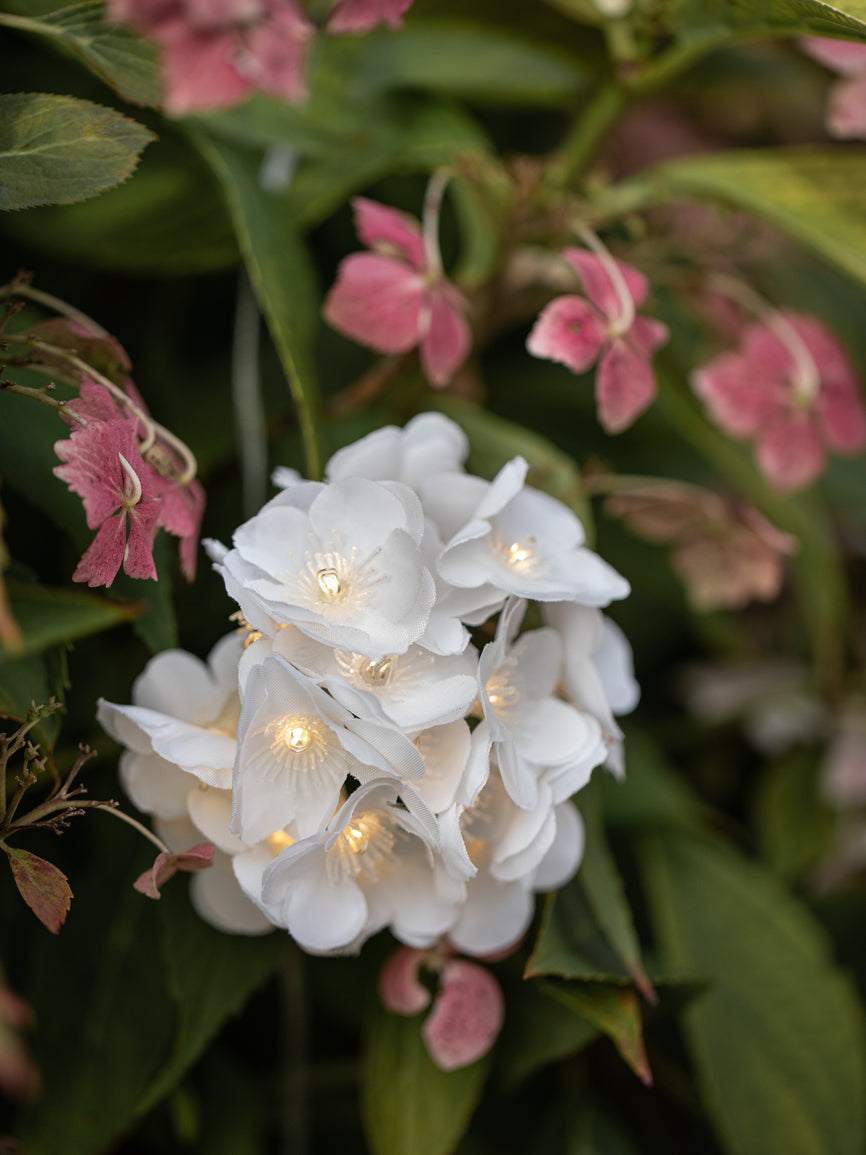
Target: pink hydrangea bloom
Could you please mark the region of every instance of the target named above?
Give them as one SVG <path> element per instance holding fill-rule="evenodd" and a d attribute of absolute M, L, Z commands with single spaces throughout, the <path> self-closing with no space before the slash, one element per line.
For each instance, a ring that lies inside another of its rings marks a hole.
<path fill-rule="evenodd" d="M 334 33 L 353 33 L 366 32 L 382 22 L 397 30 L 402 24 L 402 17 L 411 6 L 414 0 L 340 0 L 328 18 L 327 31 Z"/>
<path fill-rule="evenodd" d="M 497 1038 L 504 1019 L 504 1002 L 501 988 L 492 974 L 477 963 L 453 956 L 453 951 L 445 945 L 426 951 L 402 946 L 389 957 L 380 975 L 379 992 L 384 1006 L 393 1013 L 412 1015 L 423 1011 L 431 1003 L 431 994 L 418 978 L 421 966 L 438 973 L 438 988 L 431 1011 L 422 1028 L 422 1036 L 430 1056 L 439 1068 L 446 1071 L 455 1070 L 475 1062 L 488 1052 Z"/>
<path fill-rule="evenodd" d="M 801 45 L 807 53 L 830 69 L 840 74 L 843 78 L 831 87 L 827 112 L 827 128 L 830 134 L 841 139 L 866 139 L 866 44 L 816 37 L 806 37 L 801 40 Z"/>
<path fill-rule="evenodd" d="M 563 363 L 575 373 L 583 373 L 597 362 L 596 399 L 600 423 L 608 433 L 623 432 L 649 405 L 656 395 L 656 381 L 650 362 L 655 351 L 668 340 L 668 329 L 662 322 L 635 314 L 649 293 L 646 278 L 634 268 L 611 257 L 606 260 L 584 250 L 569 247 L 562 254 L 581 278 L 587 298 L 571 294 L 555 298 L 541 312 L 528 338 L 527 349 L 535 356 Z"/>
<path fill-rule="evenodd" d="M 166 111 L 179 114 L 234 105 L 256 89 L 293 102 L 305 96 L 304 68 L 314 28 L 296 0 L 107 0 L 107 16 L 111 21 L 130 25 L 161 48 Z"/>
<path fill-rule="evenodd" d="M 385 354 L 401 354 L 419 345 L 422 369 L 433 386 L 444 387 L 469 355 L 472 338 L 465 317 L 466 301 L 442 273 L 437 252 L 431 252 L 416 221 L 398 211 L 360 197 L 352 201 L 358 236 L 373 252 L 353 254 L 340 263 L 337 280 L 324 302 L 323 315 L 330 325 L 359 342 Z"/>
<path fill-rule="evenodd" d="M 64 463 L 53 470 L 82 499 L 88 527 L 99 531 L 81 559 L 73 576 L 74 581 L 86 581 L 93 587 L 110 585 L 121 566 L 130 577 L 157 579 L 152 553 L 159 515 L 159 505 L 151 481 L 151 471 L 142 460 L 139 452 L 135 419 L 104 421 L 91 420 L 86 427 L 77 427 L 68 439 L 55 444 L 55 451 Z"/>
<path fill-rule="evenodd" d="M 857 454 L 866 447 L 866 415 L 858 383 L 844 350 L 834 336 L 814 317 L 783 310 L 770 321 L 746 327 L 738 350 L 721 354 L 693 374 L 692 387 L 707 406 L 712 419 L 730 436 L 754 440 L 758 465 L 778 490 L 790 492 L 812 483 L 825 468 L 827 449 L 843 454 Z"/>

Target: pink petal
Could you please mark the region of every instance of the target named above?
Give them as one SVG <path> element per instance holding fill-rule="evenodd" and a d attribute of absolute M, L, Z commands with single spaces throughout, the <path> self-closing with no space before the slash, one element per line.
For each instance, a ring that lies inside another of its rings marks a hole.
<path fill-rule="evenodd" d="M 148 484 L 148 471 L 139 454 L 135 419 L 104 421 L 93 421 L 86 427 L 76 426 L 67 440 L 55 442 L 54 451 L 64 464 L 54 468 L 55 475 L 64 480 L 72 491 L 82 498 L 88 526 L 94 530 L 122 505 L 129 480 L 120 462 L 121 453 L 140 478 L 143 495 L 154 495 Z"/>
<path fill-rule="evenodd" d="M 738 353 L 723 353 L 693 373 L 691 383 L 695 392 L 706 404 L 712 420 L 723 430 L 734 437 L 748 437 L 754 435 L 770 418 L 785 406 L 787 386 L 776 377 L 769 377 L 762 373 L 748 357 Z"/>
<path fill-rule="evenodd" d="M 814 59 L 843 75 L 853 76 L 866 72 L 866 44 L 818 37 L 804 37 L 799 42 L 801 47 Z"/>
<path fill-rule="evenodd" d="M 159 501 L 143 498 L 128 514 L 130 525 L 128 541 L 123 563 L 124 572 L 131 578 L 157 580 L 157 572 L 153 558 L 154 538 L 158 525 L 160 513 L 160 505 Z"/>
<path fill-rule="evenodd" d="M 243 24 L 262 19 L 265 14 L 266 6 L 262 0 L 183 0 L 184 14 L 191 24 L 204 29 L 233 24 Z"/>
<path fill-rule="evenodd" d="M 85 378 L 79 386 L 79 397 L 69 402 L 66 408 L 86 420 L 110 421 L 127 418 L 128 414 L 121 411 L 116 401 L 105 387 Z M 73 423 L 73 428 L 79 428 L 78 423 Z"/>
<path fill-rule="evenodd" d="M 465 361 L 471 349 L 472 339 L 469 327 L 462 313 L 463 297 L 444 279 L 431 290 L 428 297 L 429 317 L 429 327 L 422 341 L 420 351 L 421 362 L 425 375 L 434 387 L 446 386 L 457 370 Z"/>
<path fill-rule="evenodd" d="M 126 548 L 126 517 L 124 512 L 107 519 L 80 560 L 73 574 L 73 582 L 87 582 L 90 587 L 110 586 L 121 566 Z"/>
<path fill-rule="evenodd" d="M 568 248 L 562 253 L 580 276 L 586 293 L 592 303 L 611 321 L 617 321 L 622 315 L 622 307 L 618 293 L 601 258 L 582 249 Z M 628 291 L 636 308 L 640 307 L 648 294 L 648 283 L 644 275 L 637 270 L 621 261 L 611 258 L 622 276 Z"/>
<path fill-rule="evenodd" d="M 397 949 L 387 960 L 380 974 L 378 987 L 381 1000 L 387 1011 L 404 1015 L 414 1015 L 426 1008 L 431 1000 L 430 992 L 420 982 L 418 978 L 419 968 L 427 952 L 404 946 Z"/>
<path fill-rule="evenodd" d="M 334 328 L 364 345 L 389 354 L 403 353 L 414 347 L 419 341 L 419 314 L 425 290 L 423 279 L 411 268 L 397 261 L 373 254 L 361 253 L 346 258 L 339 266 L 337 281 L 330 291 L 323 305 L 323 316 Z"/>
<path fill-rule="evenodd" d="M 668 341 L 670 336 L 669 328 L 662 322 L 651 318 L 639 316 L 636 317 L 625 338 L 632 347 L 647 361 L 651 360 L 654 353 Z"/>
<path fill-rule="evenodd" d="M 821 474 L 825 465 L 825 453 L 813 421 L 808 413 L 802 411 L 784 415 L 774 422 L 767 432 L 761 434 L 756 443 L 757 460 L 761 469 L 777 489 L 783 492 L 792 492 L 809 484 Z"/>
<path fill-rule="evenodd" d="M 271 6 L 270 17 L 254 27 L 245 37 L 245 49 L 235 59 L 238 70 L 254 86 L 276 97 L 296 102 L 305 96 L 305 66 L 314 29 L 293 0 L 280 0 Z"/>
<path fill-rule="evenodd" d="M 419 225 L 413 218 L 397 210 L 365 198 L 357 197 L 352 200 L 356 231 L 361 241 L 369 248 L 375 248 L 380 245 L 396 248 L 400 257 L 420 271 L 426 264 L 423 242 Z"/>
<path fill-rule="evenodd" d="M 145 35 L 152 35 L 154 29 L 166 21 L 176 17 L 179 7 L 179 0 L 106 0 L 106 18 L 113 23 L 130 24 Z"/>
<path fill-rule="evenodd" d="M 201 110 L 227 107 L 238 103 L 246 97 L 253 87 L 252 82 L 238 71 L 235 60 L 237 44 L 233 33 L 215 34 L 197 32 L 190 28 L 185 28 L 182 36 L 173 36 L 170 43 L 163 46 L 162 68 L 165 91 L 164 108 L 170 113 L 180 115 Z"/>
<path fill-rule="evenodd" d="M 831 89 L 827 111 L 827 129 L 832 136 L 841 139 L 866 139 L 866 75 L 860 77 L 839 81 Z"/>
<path fill-rule="evenodd" d="M 593 308 L 581 297 L 568 295 L 556 298 L 542 310 L 527 340 L 527 350 L 535 356 L 564 364 L 575 373 L 582 373 L 596 361 L 607 339 L 606 327 Z"/>
<path fill-rule="evenodd" d="M 327 30 L 333 33 L 351 33 L 367 31 L 380 23 L 386 23 L 392 28 L 396 29 L 402 26 L 401 16 L 411 7 L 413 0 L 341 0 L 328 19 Z"/>
<path fill-rule="evenodd" d="M 152 867 L 142 873 L 133 885 L 136 890 L 153 899 L 160 899 L 160 889 L 177 871 L 190 872 L 197 872 L 213 865 L 214 847 L 212 843 L 203 843 L 178 854 L 159 853 Z"/>
<path fill-rule="evenodd" d="M 656 396 L 656 380 L 648 361 L 632 348 L 628 340 L 619 339 L 612 342 L 601 358 L 596 379 L 596 397 L 599 419 L 604 429 L 611 435 L 625 430 L 651 403 Z"/>
<path fill-rule="evenodd" d="M 432 1059 L 440 1069 L 450 1071 L 469 1065 L 488 1052 L 497 1038 L 504 1019 L 504 1000 L 498 983 L 491 973 L 477 964 L 461 959 L 447 961 L 441 972 L 440 989 L 431 1012 L 422 1029 L 422 1035 Z"/>

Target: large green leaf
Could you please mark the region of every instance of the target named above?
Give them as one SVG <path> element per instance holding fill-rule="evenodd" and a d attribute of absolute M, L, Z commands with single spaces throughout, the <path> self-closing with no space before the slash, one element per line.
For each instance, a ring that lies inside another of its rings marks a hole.
<path fill-rule="evenodd" d="M 757 842 L 762 856 L 776 873 L 787 880 L 802 877 L 819 859 L 827 849 L 836 825 L 836 815 L 829 809 L 820 796 L 818 788 L 819 761 L 814 751 L 797 748 L 782 756 L 765 771 L 756 791 L 754 811 Z"/>
<path fill-rule="evenodd" d="M 102 0 L 85 0 L 37 19 L 3 14 L 0 18 L 1 23 L 53 39 L 76 55 L 87 67 L 126 99 L 138 104 L 155 105 L 162 99 L 158 70 L 158 51 L 154 45 L 138 37 L 127 28 L 107 23 L 103 18 L 104 5 Z"/>
<path fill-rule="evenodd" d="M 456 1071 L 444 1072 L 434 1064 L 427 1051 L 421 1035 L 422 1016 L 405 1016 L 389 1013 L 378 1005 L 372 1011 L 368 1026 L 362 1076 L 362 1110 L 366 1136 L 372 1155 L 449 1155 L 457 1147 L 480 1097 L 489 1064 L 487 1057 Z"/>
<path fill-rule="evenodd" d="M 22 631 L 22 648 L 20 655 L 38 653 L 50 646 L 72 641 L 137 617 L 143 611 L 143 604 L 124 602 L 80 589 L 59 589 L 9 580 L 8 585 L 12 611 Z M 11 656 L 0 642 L 0 665 Z"/>
<path fill-rule="evenodd" d="M 285 371 L 298 412 L 306 452 L 308 477 L 315 478 L 321 475 L 322 465 L 318 424 L 318 390 L 312 344 L 318 321 L 318 293 L 311 261 L 297 229 L 296 220 L 286 197 L 289 190 L 268 191 L 259 180 L 260 156 L 197 130 L 193 137 L 222 184 L 251 281 Z"/>
<path fill-rule="evenodd" d="M 67 204 L 87 199 L 127 179 L 135 169 L 141 152 L 154 137 L 148 129 L 113 110 L 70 96 L 42 94 L 0 94 L 0 209 L 18 209 L 47 204 Z"/>
<path fill-rule="evenodd" d="M 644 1044 L 640 1004 L 637 994 L 633 990 L 602 983 L 566 982 L 547 982 L 544 988 L 565 1006 L 590 1022 L 611 1039 L 625 1062 L 646 1085 L 652 1085 L 652 1078 Z"/>
<path fill-rule="evenodd" d="M 5 219 L 7 229 L 19 239 L 86 267 L 147 273 L 186 274 L 220 269 L 237 263 L 239 256 L 231 222 L 215 179 L 186 141 L 167 131 L 145 154 L 133 180 L 82 204 L 39 208 Z"/>
<path fill-rule="evenodd" d="M 601 1029 L 579 1014 L 563 1014 L 561 1003 L 546 990 L 544 984 L 526 981 L 521 988 L 507 991 L 507 1011 L 504 1027 L 496 1048 L 496 1071 L 502 1082 L 508 1087 L 517 1084 L 540 1068 L 578 1052 L 598 1037 Z"/>
<path fill-rule="evenodd" d="M 683 1020 L 706 1104 L 727 1152 L 738 1155 L 860 1155 L 866 1141 L 862 1087 L 866 1078 L 862 1013 L 849 981 L 833 964 L 823 933 L 805 909 L 766 871 L 725 846 L 685 832 L 672 830 L 643 836 L 637 845 L 659 946 L 667 965 L 710 978 L 711 990 L 685 1010 Z"/>
<path fill-rule="evenodd" d="M 866 4 L 861 0 L 845 0 L 844 4 L 836 5 L 817 0 L 763 0 L 759 3 L 749 0 L 677 0 L 674 19 L 681 35 L 709 34 L 713 32 L 744 37 L 814 34 L 821 36 L 838 36 L 854 39 L 866 39 Z"/>
<path fill-rule="evenodd" d="M 866 158 L 862 150 L 825 147 L 802 147 L 785 149 L 720 152 L 674 160 L 625 182 L 612 194 L 636 205 L 682 195 L 718 199 L 762 216 L 853 277 L 866 284 L 866 213 L 860 192 L 866 179 Z"/>
<path fill-rule="evenodd" d="M 251 995 L 287 958 L 292 946 L 286 935 L 280 933 L 251 937 L 222 933 L 204 922 L 192 909 L 184 887 L 175 885 L 165 889 L 160 900 L 167 984 L 177 1006 L 177 1025 L 172 1050 L 138 1105 L 139 1112 L 147 1110 L 171 1090 L 227 1020 L 238 1013 Z"/>
<path fill-rule="evenodd" d="M 547 896 L 537 940 L 526 967 L 525 977 L 546 976 L 628 984 L 629 978 L 625 968 L 617 957 L 594 917 L 580 882 L 576 877 L 558 891 Z"/>
<path fill-rule="evenodd" d="M 516 104 L 551 104 L 557 107 L 580 96 L 591 79 L 584 65 L 561 46 L 541 42 L 468 19 L 456 20 L 439 19 L 411 22 L 398 37 L 384 33 L 370 37 L 364 57 L 364 81 L 378 88 L 408 87 L 441 92 L 477 101 Z"/>

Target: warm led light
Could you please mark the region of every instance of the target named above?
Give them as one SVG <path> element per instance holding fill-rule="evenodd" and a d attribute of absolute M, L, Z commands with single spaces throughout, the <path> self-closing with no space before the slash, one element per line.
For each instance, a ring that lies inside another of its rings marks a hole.
<path fill-rule="evenodd" d="M 332 568 L 318 570 L 316 577 L 319 587 L 323 594 L 330 599 L 336 598 L 341 592 L 341 584 L 338 572 Z"/>
<path fill-rule="evenodd" d="M 365 681 L 375 684 L 388 684 L 392 673 L 395 661 L 395 655 L 389 655 L 377 661 L 369 661 L 362 667 L 361 674 Z"/>
<path fill-rule="evenodd" d="M 369 832 L 363 823 L 358 823 L 348 826 L 344 831 L 343 836 L 349 849 L 356 854 L 361 854 L 367 849 L 369 842 Z"/>
<path fill-rule="evenodd" d="M 518 688 L 507 681 L 507 675 L 503 675 L 497 672 L 488 681 L 486 688 L 488 699 L 492 707 L 497 710 L 513 707 L 520 702 L 520 692 Z"/>
<path fill-rule="evenodd" d="M 315 736 L 314 732 L 303 718 L 295 716 L 282 719 L 277 724 L 272 724 L 271 732 L 273 735 L 272 748 L 276 754 L 287 748 L 294 753 L 299 753 L 308 749 L 311 745 Z"/>
<path fill-rule="evenodd" d="M 290 748 L 297 752 L 307 749 L 311 742 L 311 735 L 309 730 L 303 726 L 294 726 L 289 731 L 286 737 L 286 741 Z"/>
<path fill-rule="evenodd" d="M 275 857 L 284 849 L 293 844 L 295 840 L 284 831 L 281 830 L 274 833 L 266 839 L 267 844 Z"/>
<path fill-rule="evenodd" d="M 536 544 L 535 537 L 528 536 L 518 542 L 514 542 L 507 547 L 505 560 L 507 565 L 514 566 L 518 566 L 527 561 L 535 552 Z"/>

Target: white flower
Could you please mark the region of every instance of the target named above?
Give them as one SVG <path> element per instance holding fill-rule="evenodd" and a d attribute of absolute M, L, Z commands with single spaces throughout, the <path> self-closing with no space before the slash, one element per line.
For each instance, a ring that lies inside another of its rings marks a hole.
<path fill-rule="evenodd" d="M 220 562 L 227 575 L 263 613 L 279 624 L 293 624 L 313 638 L 378 660 L 390 653 L 403 653 L 424 633 L 435 597 L 434 582 L 420 551 L 425 524 L 417 497 L 406 487 L 395 482 L 379 483 L 353 478 L 328 485 L 307 482 L 288 487 L 234 533 L 234 547 Z"/>
<path fill-rule="evenodd" d="M 507 792 L 518 806 L 532 810 L 539 801 L 539 781 L 543 778 L 552 788 L 554 801 L 562 801 L 586 784 L 594 767 L 604 761 L 607 753 L 597 721 L 555 697 L 562 664 L 562 645 L 555 631 L 548 628 L 529 631 L 509 645 L 526 609 L 524 601 L 509 601 L 499 620 L 495 641 L 486 646 L 479 661 L 479 697 L 490 742 L 494 748 Z"/>
<path fill-rule="evenodd" d="M 443 529 L 446 544 L 438 560 L 438 572 L 451 586 L 473 588 L 489 585 L 508 594 L 543 601 L 573 600 L 598 607 L 629 594 L 629 584 L 595 553 L 583 547 L 584 531 L 577 517 L 559 501 L 535 489 L 524 487 L 528 464 L 519 456 L 504 466 L 491 483 L 470 475 L 452 473 L 423 488 L 423 502 Z"/>
<path fill-rule="evenodd" d="M 316 684 L 278 656 L 270 655 L 250 670 L 244 689 L 233 781 L 234 803 L 233 829 L 250 845 L 294 820 L 302 839 L 322 829 L 339 804 L 341 791 L 349 775 L 362 782 L 386 772 L 402 778 L 419 778 L 423 773 L 423 760 L 409 739 L 392 728 L 356 718 Z"/>
<path fill-rule="evenodd" d="M 621 630 L 598 610 L 570 603 L 554 603 L 543 606 L 542 612 L 546 621 L 558 631 L 562 639 L 565 658 L 563 682 L 566 694 L 575 705 L 595 717 L 600 725 L 609 750 L 608 764 L 618 777 L 624 777 L 624 763 L 622 749 L 622 733 L 613 716 L 627 714 L 638 704 L 640 689 L 634 678 L 631 649 Z"/>
<path fill-rule="evenodd" d="M 356 951 L 369 935 L 388 925 L 402 942 L 420 948 L 431 946 L 452 924 L 457 914 L 454 902 L 437 891 L 437 878 L 432 856 L 438 845 L 438 829 L 432 815 L 417 796 L 389 780 L 375 779 L 357 788 L 323 831 L 286 848 L 264 871 L 261 898 L 272 919 L 287 928 L 304 949 L 319 953 Z M 398 795 L 412 806 L 410 811 L 398 803 Z"/>
<path fill-rule="evenodd" d="M 383 427 L 335 453 L 328 462 L 325 475 L 331 482 L 353 477 L 361 477 L 379 481 L 388 480 L 400 481 L 420 494 L 422 484 L 441 474 L 461 470 L 469 451 L 468 441 L 460 427 L 443 415 L 429 411 L 414 417 L 403 429 L 393 426 Z"/>

